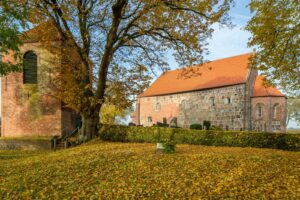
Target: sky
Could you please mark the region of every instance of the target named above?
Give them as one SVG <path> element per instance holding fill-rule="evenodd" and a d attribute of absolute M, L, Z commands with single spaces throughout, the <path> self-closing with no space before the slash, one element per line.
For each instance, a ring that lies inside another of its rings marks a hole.
<path fill-rule="evenodd" d="M 247 42 L 251 35 L 250 33 L 244 30 L 248 20 L 250 20 L 251 16 L 250 10 L 247 7 L 250 1 L 248 0 L 237 0 L 234 7 L 230 10 L 229 14 L 231 18 L 231 21 L 235 28 L 220 27 L 219 25 L 213 25 L 214 31 L 212 37 L 208 41 L 209 44 L 208 47 L 210 54 L 204 57 L 204 60 L 212 60 L 234 56 L 251 52 L 254 50 L 251 48 L 247 47 Z M 169 60 L 169 65 L 171 69 L 178 68 L 178 65 L 174 59 L 170 57 Z"/>

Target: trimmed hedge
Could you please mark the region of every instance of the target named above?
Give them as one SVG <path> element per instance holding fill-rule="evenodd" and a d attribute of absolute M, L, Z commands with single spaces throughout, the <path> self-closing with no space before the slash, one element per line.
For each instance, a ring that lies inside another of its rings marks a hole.
<path fill-rule="evenodd" d="M 271 133 L 270 133 L 239 131 L 216 131 L 194 130 L 178 128 L 177 129 L 156 127 L 144 127 L 112 126 L 103 125 L 100 129 L 100 138 L 107 141 L 124 142 L 131 142 L 144 143 L 142 142 L 153 143 L 160 142 L 163 140 L 169 139 L 173 134 L 175 135 L 174 139 L 175 143 L 180 144 L 208 145 L 209 146 L 224 146 L 247 147 L 270 148 L 294 151 L 300 151 L 300 134 Z"/>

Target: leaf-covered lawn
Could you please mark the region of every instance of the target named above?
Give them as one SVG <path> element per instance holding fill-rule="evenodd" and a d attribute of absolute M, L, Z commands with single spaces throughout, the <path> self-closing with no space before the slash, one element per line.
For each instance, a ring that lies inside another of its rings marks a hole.
<path fill-rule="evenodd" d="M 177 145 L 177 153 L 170 155 L 155 154 L 155 144 L 147 144 L 105 143 L 98 141 L 74 148 L 55 152 L 19 151 L 0 151 L 0 199 L 55 199 L 70 198 L 77 199 L 81 197 L 95 199 L 101 198 L 106 199 L 156 199 L 160 198 L 167 199 L 201 198 L 239 197 L 255 199 L 300 199 L 300 152 L 291 152 L 267 149 L 216 147 L 181 145 Z"/>

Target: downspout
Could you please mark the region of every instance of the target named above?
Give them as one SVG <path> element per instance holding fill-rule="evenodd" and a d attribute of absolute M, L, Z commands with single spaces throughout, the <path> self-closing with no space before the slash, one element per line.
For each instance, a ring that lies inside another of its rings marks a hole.
<path fill-rule="evenodd" d="M 284 123 L 284 131 L 286 134 L 287 130 L 287 124 L 288 126 L 286 119 L 287 121 L 287 103 L 288 99 L 289 98 L 285 97 L 285 108 L 284 121 L 283 119 Z"/>
<path fill-rule="evenodd" d="M 140 98 L 138 98 L 137 105 L 137 125 L 140 125 Z"/>
<path fill-rule="evenodd" d="M 272 126 L 271 127 L 272 121 L 272 110 L 273 112 L 272 107 L 272 97 L 269 97 L 269 121 L 268 125 L 269 123 L 268 128 L 268 132 L 273 132 L 271 128 Z"/>

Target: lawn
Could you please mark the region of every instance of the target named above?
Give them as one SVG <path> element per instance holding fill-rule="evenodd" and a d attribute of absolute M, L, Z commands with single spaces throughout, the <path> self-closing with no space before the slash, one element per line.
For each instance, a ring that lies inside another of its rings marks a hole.
<path fill-rule="evenodd" d="M 68 198 L 79 199 L 83 197 L 93 199 L 101 198 L 106 199 L 181 199 L 190 198 L 194 199 L 205 198 L 234 198 L 238 197 L 256 199 L 300 199 L 300 152 L 292 152 L 268 149 L 196 146 L 188 145 L 177 145 L 177 153 L 169 155 L 155 153 L 155 145 L 147 144 L 105 143 L 98 140 L 75 148 L 55 152 L 45 151 L 0 151 L 0 199 L 59 199 Z"/>

